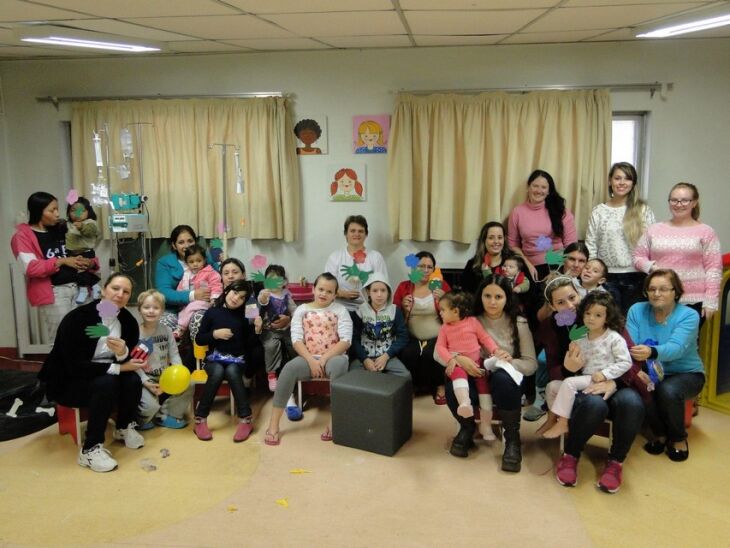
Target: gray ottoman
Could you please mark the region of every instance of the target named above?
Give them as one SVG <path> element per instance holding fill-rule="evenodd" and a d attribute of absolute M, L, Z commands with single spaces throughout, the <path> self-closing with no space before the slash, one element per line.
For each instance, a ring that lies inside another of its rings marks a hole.
<path fill-rule="evenodd" d="M 331 382 L 331 402 L 333 441 L 337 444 L 391 456 L 409 439 L 412 433 L 412 385 L 410 380 L 394 375 L 363 370 L 355 370 Z"/>

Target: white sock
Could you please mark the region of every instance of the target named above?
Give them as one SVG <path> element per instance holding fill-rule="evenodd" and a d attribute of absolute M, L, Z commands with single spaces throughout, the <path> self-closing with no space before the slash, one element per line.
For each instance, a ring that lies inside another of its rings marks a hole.
<path fill-rule="evenodd" d="M 294 396 L 292 395 L 294 394 L 290 395 L 286 405 L 285 407 L 296 407 L 297 405 Z"/>

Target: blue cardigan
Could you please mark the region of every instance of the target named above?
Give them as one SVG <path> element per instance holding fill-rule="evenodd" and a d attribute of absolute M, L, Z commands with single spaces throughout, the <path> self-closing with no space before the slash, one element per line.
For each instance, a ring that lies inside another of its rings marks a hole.
<path fill-rule="evenodd" d="M 183 276 L 183 267 L 176 253 L 171 252 L 158 260 L 155 273 L 155 283 L 156 289 L 162 293 L 166 300 L 166 307 L 174 309 L 189 304 L 189 291 L 178 291 L 177 287 Z"/>
<path fill-rule="evenodd" d="M 699 329 L 699 316 L 695 310 L 682 304 L 677 304 L 664 324 L 657 324 L 651 305 L 647 302 L 640 302 L 633 305 L 628 312 L 626 327 L 635 344 L 643 344 L 648 338 L 659 342 L 656 348 L 658 354 L 657 358 L 661 363 L 666 374 L 670 375 L 680 373 L 700 372 L 704 373 L 704 366 L 698 353 L 697 340 Z"/>

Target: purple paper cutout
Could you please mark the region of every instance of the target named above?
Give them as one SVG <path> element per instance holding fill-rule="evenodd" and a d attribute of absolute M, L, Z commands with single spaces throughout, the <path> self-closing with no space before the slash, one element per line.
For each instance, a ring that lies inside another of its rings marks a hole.
<path fill-rule="evenodd" d="M 119 308 L 115 304 L 110 301 L 106 300 L 102 300 L 95 306 L 98 312 L 101 319 L 111 318 L 115 318 L 119 312 Z"/>
<path fill-rule="evenodd" d="M 550 250 L 552 247 L 552 240 L 549 236 L 541 235 L 536 239 L 535 246 L 536 250 L 541 252 Z"/>
<path fill-rule="evenodd" d="M 570 326 L 574 324 L 576 320 L 577 316 L 575 310 L 564 310 L 555 314 L 555 321 L 558 326 Z"/>

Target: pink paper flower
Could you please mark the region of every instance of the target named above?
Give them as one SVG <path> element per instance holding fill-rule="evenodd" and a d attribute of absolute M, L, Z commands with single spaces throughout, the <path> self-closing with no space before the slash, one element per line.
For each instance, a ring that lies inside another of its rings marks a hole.
<path fill-rule="evenodd" d="M 268 262 L 266 257 L 262 255 L 256 255 L 251 259 L 251 264 L 254 269 L 260 270 L 264 268 L 267 264 L 267 262 Z"/>
<path fill-rule="evenodd" d="M 79 197 L 77 190 L 73 189 L 71 189 L 68 193 L 66 197 L 66 202 L 69 204 L 73 204 L 77 202 Z"/>
<path fill-rule="evenodd" d="M 366 258 L 366 252 L 362 250 L 357 250 L 353 255 L 353 259 L 354 263 L 358 264 L 362 264 L 365 262 Z"/>

